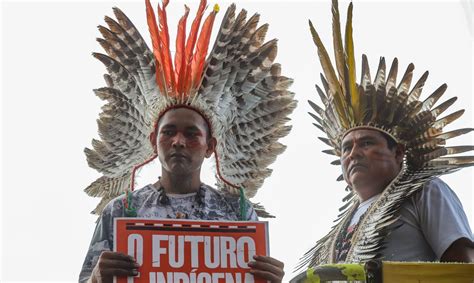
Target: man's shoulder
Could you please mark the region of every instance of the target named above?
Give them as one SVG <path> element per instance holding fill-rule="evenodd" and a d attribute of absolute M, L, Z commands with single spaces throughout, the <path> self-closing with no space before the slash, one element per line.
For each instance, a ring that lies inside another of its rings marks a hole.
<path fill-rule="evenodd" d="M 412 196 L 413 204 L 418 206 L 422 203 L 429 205 L 430 204 L 434 204 L 442 200 L 445 200 L 451 202 L 455 202 L 459 200 L 456 194 L 449 186 L 449 185 L 439 178 L 437 177 L 428 181 L 424 184 L 422 189 L 417 192 Z"/>
<path fill-rule="evenodd" d="M 442 198 L 446 197 L 451 198 L 456 195 L 453 190 L 449 187 L 449 185 L 442 180 L 440 178 L 436 177 L 425 183 L 420 193 L 420 197 L 429 198 L 427 199 L 436 198 Z"/>
<path fill-rule="evenodd" d="M 155 192 L 153 186 L 149 184 L 139 189 L 130 192 L 130 197 L 132 198 L 132 202 L 136 203 L 138 201 L 141 199 L 146 198 L 151 194 Z M 122 193 L 122 194 L 114 198 L 105 206 L 104 211 L 104 212 L 108 211 L 109 212 L 120 210 L 123 210 L 123 204 L 125 200 L 126 196 L 126 193 Z"/>
<path fill-rule="evenodd" d="M 425 183 L 423 189 L 427 189 L 430 190 L 435 189 L 440 190 L 449 189 L 449 188 L 448 184 L 444 182 L 444 181 L 437 177 L 436 177 Z"/>
<path fill-rule="evenodd" d="M 233 193 L 226 190 L 218 189 L 212 187 L 208 185 L 204 185 L 204 187 L 209 193 L 209 197 L 210 195 L 211 202 L 216 203 L 220 206 L 225 203 L 231 207 L 233 211 L 239 211 L 240 207 L 240 195 L 238 194 Z M 251 203 L 250 203 L 248 199 L 246 199 L 246 203 L 249 207 L 253 207 Z"/>
<path fill-rule="evenodd" d="M 230 192 L 225 190 L 217 189 L 209 185 L 205 184 L 203 184 L 203 188 L 208 192 L 211 197 L 215 197 L 223 199 L 230 202 L 238 202 L 239 200 L 239 196 L 238 194 L 234 194 Z"/>
<path fill-rule="evenodd" d="M 156 188 L 151 184 L 149 184 L 139 189 L 132 191 L 131 194 L 133 198 L 141 198 L 149 196 L 150 194 L 154 194 L 158 192 Z M 122 195 L 122 199 L 124 196 L 126 195 Z"/>
<path fill-rule="evenodd" d="M 210 207 L 214 207 L 221 210 L 227 208 L 238 216 L 241 210 L 241 199 L 239 193 L 233 193 L 229 191 L 217 189 L 205 184 L 203 186 L 206 192 L 206 194 L 209 198 Z M 251 220 L 255 221 L 258 220 L 253 204 L 247 199 L 245 199 L 246 215 L 247 215 L 246 220 Z"/>

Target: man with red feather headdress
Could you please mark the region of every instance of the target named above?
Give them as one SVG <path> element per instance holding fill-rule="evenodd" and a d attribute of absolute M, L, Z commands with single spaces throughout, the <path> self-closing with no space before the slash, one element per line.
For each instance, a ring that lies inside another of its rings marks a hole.
<path fill-rule="evenodd" d="M 259 16 L 255 14 L 247 20 L 245 9 L 235 16 L 235 4 L 229 7 L 224 17 L 213 47 L 206 60 L 213 22 L 219 9 L 217 5 L 205 20 L 199 34 L 198 30 L 207 2 L 202 0 L 186 41 L 186 22 L 189 10 L 185 5 L 185 14 L 179 21 L 173 65 L 166 16 L 167 0 L 158 9 L 158 24 L 150 2 L 146 0 L 146 12 L 153 48 L 151 52 L 135 27 L 120 9 L 113 8 L 117 20 L 105 17 L 108 27 L 98 26 L 104 39 L 97 39 L 108 55 L 93 53 L 106 67 L 109 73 L 104 76 L 107 86 L 95 90 L 96 95 L 108 102 L 103 107 L 98 121 L 100 140 L 92 140 L 92 149 L 84 149 L 90 166 L 104 175 L 84 190 L 90 195 L 103 198 L 94 212 L 100 215 L 80 276 L 79 282 L 111 282 L 113 276 L 132 276 L 137 274 L 137 266 L 132 257 L 111 251 L 113 242 L 113 220 L 117 217 L 130 217 L 212 220 L 257 220 L 257 216 L 270 217 L 261 206 L 249 202 L 244 195 L 252 198 L 272 171 L 268 167 L 285 148 L 277 139 L 287 135 L 292 127 L 285 125 L 296 104 L 293 94 L 287 90 L 293 81 L 281 75 L 281 66 L 273 62 L 277 53 L 276 39 L 263 43 L 268 25 L 257 27 Z M 284 274 L 282 262 L 267 256 L 257 256 L 248 264 L 256 277 L 280 283 Z M 158 181 L 138 190 L 133 190 L 135 170 L 158 157 L 163 171 Z M 217 189 L 202 183 L 200 179 L 201 162 L 215 154 Z"/>

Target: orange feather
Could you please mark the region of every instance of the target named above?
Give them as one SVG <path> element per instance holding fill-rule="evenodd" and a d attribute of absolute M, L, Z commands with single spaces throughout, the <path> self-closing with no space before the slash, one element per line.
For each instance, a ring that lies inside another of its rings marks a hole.
<path fill-rule="evenodd" d="M 206 19 L 203 25 L 197 44 L 195 52 L 193 59 L 191 70 L 191 74 L 190 78 L 192 78 L 192 83 L 193 87 L 197 87 L 200 82 L 201 77 L 208 48 L 213 25 L 216 15 L 218 11 L 218 7 L 219 6 L 215 5 L 214 9 L 209 15 Z"/>
<path fill-rule="evenodd" d="M 183 92 L 183 78 L 185 71 L 186 66 L 185 63 L 185 47 L 186 27 L 186 23 L 189 12 L 189 8 L 185 4 L 185 13 L 179 21 L 176 41 L 175 66 L 175 70 L 177 85 L 177 90 L 178 94 Z"/>
<path fill-rule="evenodd" d="M 156 64 L 156 81 L 161 91 L 165 92 L 164 83 L 163 79 L 161 76 L 162 63 L 163 59 L 160 52 L 159 53 L 161 42 L 159 32 L 155 16 L 154 11 L 151 5 L 150 0 L 146 0 L 146 8 L 147 22 L 152 42 L 153 48 L 153 53 L 155 58 Z"/>
<path fill-rule="evenodd" d="M 163 9 L 158 4 L 158 16 L 160 31 L 160 35 L 162 47 L 160 51 L 162 53 L 163 61 L 163 67 L 165 75 L 166 80 L 170 87 L 172 94 L 176 90 L 176 86 L 173 68 L 171 57 L 169 41 L 169 34 L 167 22 L 166 7 L 169 1 L 163 0 Z"/>
<path fill-rule="evenodd" d="M 189 36 L 186 43 L 186 67 L 184 77 L 185 78 L 190 77 L 191 71 L 191 66 L 195 44 L 198 36 L 199 27 L 206 8 L 207 2 L 206 0 L 201 0 L 198 10 L 192 24 Z M 191 79 L 188 78 L 184 84 L 184 90 L 187 92 L 190 88 Z"/>
<path fill-rule="evenodd" d="M 185 13 L 181 18 L 178 24 L 178 29 L 176 41 L 176 53 L 174 59 L 174 69 L 170 50 L 169 37 L 169 33 L 166 10 L 169 0 L 162 0 L 162 8 L 158 3 L 158 22 L 156 19 L 150 0 L 146 0 L 146 8 L 147 20 L 153 45 L 153 52 L 156 63 L 156 81 L 160 89 L 164 95 L 182 96 L 189 95 L 190 89 L 196 89 L 200 82 L 209 45 L 212 29 L 216 14 L 219 10 L 219 6 L 215 5 L 213 10 L 205 20 L 200 33 L 199 28 L 206 6 L 207 0 L 200 0 L 199 8 L 193 21 L 190 33 L 186 41 L 186 24 L 189 13 L 189 8 L 185 5 Z"/>

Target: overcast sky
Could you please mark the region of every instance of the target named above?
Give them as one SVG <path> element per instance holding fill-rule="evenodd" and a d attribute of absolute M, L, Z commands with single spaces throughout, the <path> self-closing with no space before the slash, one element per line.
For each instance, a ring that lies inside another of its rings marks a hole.
<path fill-rule="evenodd" d="M 0 282 L 23 281 L 76 281 L 95 226 L 95 216 L 89 214 L 99 201 L 86 195 L 82 190 L 100 175 L 88 167 L 83 152 L 97 134 L 96 120 L 102 103 L 91 90 L 105 85 L 101 76 L 105 71 L 103 65 L 89 54 L 94 51 L 102 51 L 95 39 L 99 34 L 95 26 L 104 24 L 103 15 L 113 15 L 112 6 L 120 7 L 136 25 L 147 40 L 144 2 L 103 1 L 31 2 L 3 1 L 1 8 L 1 140 L 1 259 Z M 237 1 L 237 9 L 246 8 L 250 14 L 261 13 L 261 23 L 270 23 L 267 39 L 278 38 L 279 52 L 276 61 L 282 64 L 283 74 L 296 79 L 292 87 L 299 104 L 292 116 L 293 131 L 283 141 L 289 148 L 272 164 L 273 174 L 264 184 L 253 201 L 260 202 L 278 218 L 269 221 L 271 255 L 285 262 L 287 275 L 285 281 L 289 280 L 299 257 L 329 230 L 341 204 L 345 184 L 336 182 L 340 169 L 329 164 L 333 159 L 320 151 L 328 148 L 316 138 L 323 134 L 311 124 L 307 99 L 318 100 L 314 86 L 319 80 L 321 69 L 306 21 L 311 19 L 332 54 L 330 1 L 299 2 Z M 459 96 L 452 110 L 466 109 L 464 116 L 448 129 L 473 126 L 472 53 L 472 13 L 472 2 L 451 1 L 391 2 L 368 2 L 355 0 L 354 5 L 354 36 L 358 71 L 362 52 L 367 54 L 373 75 L 380 56 L 385 56 L 388 64 L 397 55 L 402 74 L 410 61 L 415 64 L 414 79 L 418 79 L 425 70 L 431 71 L 421 98 L 426 97 L 442 83 L 449 84 L 443 101 L 452 96 Z M 466 169 L 443 178 L 460 197 L 472 227 L 474 222 L 473 201 L 473 169 Z M 139 176 L 137 188 L 155 181 L 161 168 L 155 163 L 143 169 Z M 168 9 L 168 20 L 173 31 L 183 11 L 183 1 L 172 0 Z M 215 183 L 211 163 L 206 163 L 201 178 L 210 185 Z M 450 144 L 473 144 L 473 134 L 454 139 Z M 219 1 L 221 8 L 216 20 L 215 32 L 230 2 Z M 340 9 L 344 19 L 348 1 L 340 1 Z M 194 16 L 197 1 L 190 5 Z"/>

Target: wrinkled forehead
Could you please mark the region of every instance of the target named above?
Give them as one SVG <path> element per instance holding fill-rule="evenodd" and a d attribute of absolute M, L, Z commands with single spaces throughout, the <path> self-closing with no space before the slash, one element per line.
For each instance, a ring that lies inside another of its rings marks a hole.
<path fill-rule="evenodd" d="M 396 140 L 391 134 L 376 128 L 368 127 L 359 127 L 348 130 L 344 135 L 341 141 L 341 146 L 345 144 L 345 143 L 352 142 L 355 140 L 363 139 L 368 138 L 373 138 L 377 139 L 380 138 L 384 138 L 385 140 L 385 135 L 389 138 L 394 139 L 392 140 L 396 142 Z"/>

